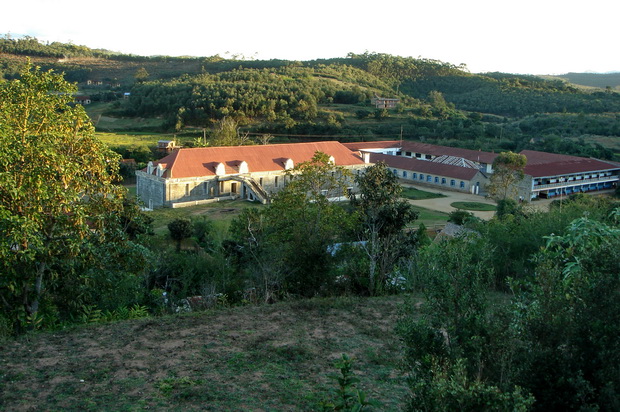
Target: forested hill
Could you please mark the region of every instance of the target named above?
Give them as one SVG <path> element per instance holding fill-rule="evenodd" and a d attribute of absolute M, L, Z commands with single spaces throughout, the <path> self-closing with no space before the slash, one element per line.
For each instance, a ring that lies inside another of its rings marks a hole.
<path fill-rule="evenodd" d="M 187 132 L 193 128 L 207 128 L 225 117 L 234 118 L 244 130 L 253 133 L 268 133 L 278 136 L 303 136 L 344 140 L 361 140 L 400 137 L 484 150 L 513 150 L 532 149 L 611 159 L 620 149 L 620 93 L 615 91 L 614 77 L 608 74 L 601 83 L 611 87 L 585 90 L 564 79 L 500 73 L 472 74 L 466 67 L 429 59 L 402 57 L 378 53 L 350 54 L 346 57 L 306 61 L 266 60 L 246 60 L 241 57 L 147 57 L 121 54 L 62 43 L 44 44 L 33 38 L 11 39 L 6 36 L 0 40 L 0 74 L 6 79 L 14 78 L 27 58 L 44 69 L 52 68 L 64 72 L 67 80 L 78 83 L 82 92 L 89 94 L 94 102 L 105 104 L 106 116 L 152 118 L 162 119 L 153 131 Z M 370 103 L 374 96 L 397 98 L 400 102 L 393 110 L 378 109 Z M 94 89 L 86 87 L 90 80 L 102 85 Z M 128 91 L 131 98 L 122 99 Z"/>

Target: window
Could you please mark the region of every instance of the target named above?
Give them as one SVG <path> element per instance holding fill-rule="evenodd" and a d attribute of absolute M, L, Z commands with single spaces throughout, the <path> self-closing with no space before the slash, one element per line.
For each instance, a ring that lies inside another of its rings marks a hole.
<path fill-rule="evenodd" d="M 398 173 L 396 169 L 393 169 L 393 173 L 396 177 L 398 174 Z"/>
<path fill-rule="evenodd" d="M 403 171 L 403 177 L 406 178 L 407 178 L 407 171 Z"/>
<path fill-rule="evenodd" d="M 261 176 L 259 179 L 259 184 L 262 188 L 263 184 L 263 179 Z"/>
<path fill-rule="evenodd" d="M 417 173 L 413 173 L 412 176 L 413 179 L 417 179 Z"/>
<path fill-rule="evenodd" d="M 460 181 L 460 188 L 465 188 L 465 183 L 464 181 Z"/>
<path fill-rule="evenodd" d="M 429 175 L 427 177 L 427 182 L 432 182 L 432 177 L 433 176 Z"/>
<path fill-rule="evenodd" d="M 422 181 L 424 180 L 424 174 L 420 174 L 419 176 L 419 180 Z"/>
<path fill-rule="evenodd" d="M 439 182 L 439 177 L 435 177 L 434 182 L 434 183 L 438 184 Z"/>
<path fill-rule="evenodd" d="M 450 181 L 450 185 L 454 187 L 455 185 L 455 180 L 453 179 Z"/>
<path fill-rule="evenodd" d="M 190 194 L 190 185 L 188 184 L 186 184 L 185 189 L 185 196 L 189 196 Z"/>
<path fill-rule="evenodd" d="M 278 187 L 278 176 L 276 176 L 274 182 L 274 186 L 277 187 Z"/>
<path fill-rule="evenodd" d="M 441 180 L 441 184 L 446 184 L 446 178 L 442 178 Z"/>
<path fill-rule="evenodd" d="M 412 153 L 410 152 L 405 152 L 406 157 L 411 157 L 412 155 Z"/>

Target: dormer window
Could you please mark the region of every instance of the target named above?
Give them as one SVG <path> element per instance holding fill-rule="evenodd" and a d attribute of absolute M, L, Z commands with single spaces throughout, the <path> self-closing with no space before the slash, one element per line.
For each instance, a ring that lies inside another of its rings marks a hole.
<path fill-rule="evenodd" d="M 218 176 L 222 176 L 226 174 L 225 167 L 226 166 L 222 163 L 218 163 L 215 169 L 215 174 Z"/>
<path fill-rule="evenodd" d="M 156 173 L 158 177 L 162 177 L 165 170 L 162 164 L 158 164 L 156 169 Z"/>
<path fill-rule="evenodd" d="M 241 174 L 245 174 L 249 173 L 249 168 L 247 162 L 243 161 L 239 164 L 239 173 Z"/>
<path fill-rule="evenodd" d="M 294 168 L 294 164 L 293 160 L 289 158 L 284 162 L 284 166 L 285 170 L 290 170 Z"/>

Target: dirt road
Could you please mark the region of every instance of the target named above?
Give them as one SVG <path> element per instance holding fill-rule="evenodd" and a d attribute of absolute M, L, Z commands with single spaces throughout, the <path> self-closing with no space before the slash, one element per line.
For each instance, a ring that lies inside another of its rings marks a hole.
<path fill-rule="evenodd" d="M 412 204 L 429 209 L 449 213 L 458 209 L 451 206 L 452 203 L 457 202 L 475 202 L 493 205 L 497 204 L 493 200 L 484 198 L 486 197 L 466 193 L 450 191 L 442 191 L 427 187 L 428 186 L 419 186 L 408 183 L 402 183 L 404 187 L 412 187 L 421 190 L 433 193 L 441 193 L 446 197 L 420 200 L 409 200 Z M 491 219 L 495 213 L 494 211 L 470 211 L 477 217 L 486 220 Z"/>

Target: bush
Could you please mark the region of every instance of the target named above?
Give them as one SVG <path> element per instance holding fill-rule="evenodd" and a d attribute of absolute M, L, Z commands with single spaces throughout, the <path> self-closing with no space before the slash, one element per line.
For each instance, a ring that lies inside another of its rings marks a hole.
<path fill-rule="evenodd" d="M 193 235 L 194 231 L 193 225 L 191 220 L 186 218 L 177 218 L 168 224 L 167 226 L 170 232 L 170 237 L 177 242 L 177 251 L 180 251 L 181 247 L 181 242 L 185 239 L 190 237 Z"/>
<path fill-rule="evenodd" d="M 449 213 L 448 220 L 448 222 L 451 222 L 458 225 L 463 225 L 473 218 L 475 218 L 473 214 L 473 213 L 463 210 L 456 210 L 454 211 Z"/>

